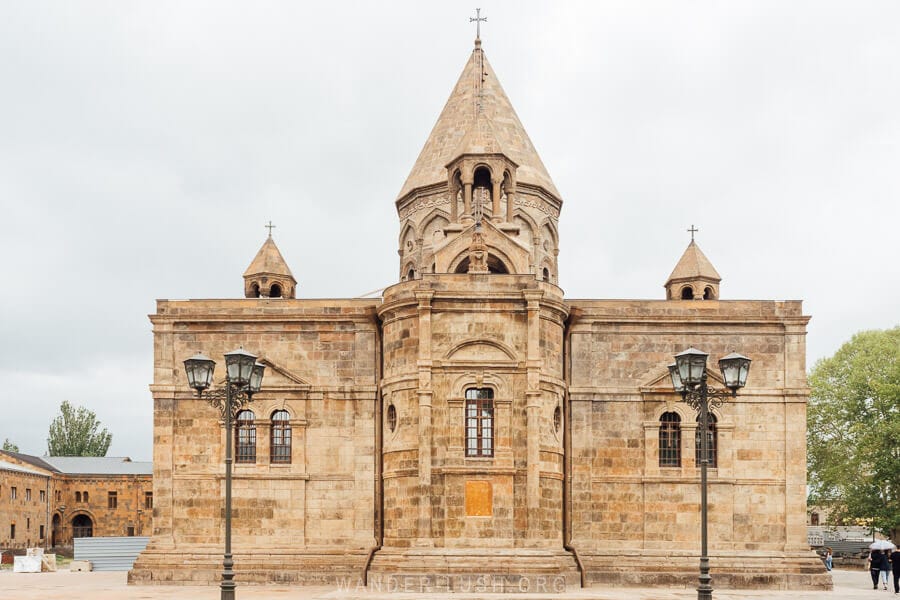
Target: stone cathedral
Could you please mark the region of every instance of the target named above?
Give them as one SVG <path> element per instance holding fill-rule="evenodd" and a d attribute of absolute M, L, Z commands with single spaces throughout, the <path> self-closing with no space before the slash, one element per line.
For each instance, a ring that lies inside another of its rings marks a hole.
<path fill-rule="evenodd" d="M 297 299 L 298 283 L 270 235 L 244 274 L 243 298 L 158 301 L 152 321 L 154 338 L 154 498 L 152 539 L 128 578 L 139 584 L 218 580 L 223 547 L 224 427 L 220 414 L 189 389 L 181 361 L 200 351 L 220 362 L 215 384 L 224 385 L 223 353 L 243 345 L 267 366 L 261 392 L 235 417 L 234 548 L 238 583 L 332 584 L 347 580 L 385 590 L 400 578 L 417 582 L 414 591 L 469 591 L 474 578 L 496 591 L 537 591 L 540 585 L 644 584 L 695 585 L 700 551 L 698 416 L 672 389 L 667 370 L 675 354 L 693 345 L 709 353 L 711 383 L 722 384 L 714 365 L 734 349 L 754 360 L 747 387 L 715 410 L 710 428 L 709 535 L 713 585 L 720 587 L 829 588 L 830 580 L 806 543 L 806 323 L 800 301 L 721 300 L 720 275 L 692 239 L 656 300 L 567 299 L 558 284 L 559 222 L 563 201 L 477 40 L 465 67 L 395 202 L 398 218 L 398 280 L 377 299 Z"/>

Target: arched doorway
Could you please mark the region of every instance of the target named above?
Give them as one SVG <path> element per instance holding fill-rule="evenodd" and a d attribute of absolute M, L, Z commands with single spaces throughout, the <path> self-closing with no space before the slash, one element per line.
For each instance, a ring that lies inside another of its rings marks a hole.
<path fill-rule="evenodd" d="M 61 519 L 59 514 L 54 514 L 52 519 L 51 528 L 51 547 L 55 547 L 61 543 Z"/>
<path fill-rule="evenodd" d="M 73 534 L 73 538 L 86 537 L 92 537 L 93 529 L 93 523 L 91 519 L 88 515 L 82 514 L 74 517 L 72 521 Z"/>

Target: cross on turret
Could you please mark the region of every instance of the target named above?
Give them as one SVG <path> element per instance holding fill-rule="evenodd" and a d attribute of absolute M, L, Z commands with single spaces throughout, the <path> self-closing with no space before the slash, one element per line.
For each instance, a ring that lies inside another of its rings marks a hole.
<path fill-rule="evenodd" d="M 687 231 L 691 233 L 691 240 L 693 243 L 694 239 L 694 234 L 700 230 L 696 229 L 692 223 L 690 227 Z"/>
<path fill-rule="evenodd" d="M 484 22 L 488 21 L 486 17 L 480 17 L 480 8 L 476 8 L 476 17 L 474 18 L 470 17 L 470 23 L 475 21 L 476 25 L 476 40 L 480 40 L 480 22 L 484 21 Z"/>
<path fill-rule="evenodd" d="M 272 235 L 272 229 L 276 227 L 276 226 L 272 224 L 271 220 L 269 220 L 268 224 L 265 225 L 265 227 L 269 229 L 269 236 L 271 239 Z"/>

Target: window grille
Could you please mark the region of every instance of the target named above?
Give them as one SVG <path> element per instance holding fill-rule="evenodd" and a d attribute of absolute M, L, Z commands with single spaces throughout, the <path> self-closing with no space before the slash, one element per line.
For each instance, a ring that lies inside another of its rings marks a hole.
<path fill-rule="evenodd" d="M 713 468 L 717 468 L 717 419 L 711 412 L 708 416 L 708 432 L 707 436 L 708 450 L 708 455 L 709 461 L 707 466 Z M 701 430 L 699 422 L 700 420 L 699 414 L 697 418 L 698 425 L 695 436 L 695 459 L 697 467 L 700 468 L 702 454 L 701 449 Z"/>
<path fill-rule="evenodd" d="M 291 426 L 289 421 L 290 416 L 287 410 L 277 410 L 272 415 L 270 453 L 270 461 L 274 464 L 287 464 L 291 463 Z"/>
<path fill-rule="evenodd" d="M 256 463 L 256 437 L 255 416 L 253 412 L 248 410 L 243 410 L 238 413 L 236 419 L 235 442 L 236 452 L 235 463 Z"/>
<path fill-rule="evenodd" d="M 681 467 L 681 441 L 680 418 L 678 414 L 673 412 L 666 412 L 660 418 L 659 441 L 659 467 Z"/>
<path fill-rule="evenodd" d="M 466 391 L 466 456 L 473 457 L 492 457 L 494 453 L 494 419 L 493 390 L 489 388 L 471 388 Z"/>

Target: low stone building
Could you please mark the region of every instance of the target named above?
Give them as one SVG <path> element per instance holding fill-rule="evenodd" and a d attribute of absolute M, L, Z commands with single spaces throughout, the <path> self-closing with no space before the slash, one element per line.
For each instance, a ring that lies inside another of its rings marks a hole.
<path fill-rule="evenodd" d="M 45 547 L 68 546 L 74 537 L 138 536 L 150 534 L 153 508 L 152 463 L 136 462 L 126 457 L 40 457 L 14 452 L 0 451 L 0 549 L 14 549 L 36 546 Z"/>
<path fill-rule="evenodd" d="M 378 299 L 297 300 L 297 282 L 270 236 L 244 275 L 243 299 L 159 300 L 151 320 L 154 332 L 154 518 L 152 539 L 130 574 L 131 582 L 215 581 L 222 561 L 225 432 L 220 414 L 189 389 L 181 362 L 199 350 L 215 359 L 241 345 L 267 366 L 262 390 L 236 414 L 233 541 L 238 582 L 364 582 L 380 588 L 409 575 L 422 589 L 466 591 L 478 580 L 505 592 L 600 582 L 694 584 L 700 548 L 698 442 L 704 434 L 711 441 L 710 498 L 710 554 L 715 585 L 736 587 L 829 588 L 830 581 L 806 542 L 806 322 L 800 301 L 721 300 L 720 276 L 692 239 L 657 300 L 572 300 L 558 286 L 560 196 L 476 39 L 476 46 L 397 199 L 399 280 Z M 754 359 L 749 385 L 737 397 L 714 409 L 709 432 L 698 431 L 696 415 L 673 390 L 667 369 L 673 355 L 693 345 L 710 353 L 710 383 L 721 385 L 714 361 L 736 350 Z"/>
<path fill-rule="evenodd" d="M 47 545 L 50 519 L 50 504 L 48 500 L 52 491 L 51 481 L 53 476 L 50 471 L 8 460 L 0 453 L 0 551 L 10 549 L 22 549 L 30 547 Z"/>

